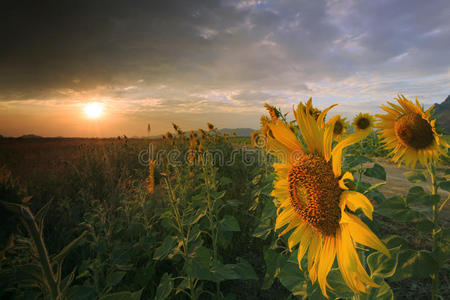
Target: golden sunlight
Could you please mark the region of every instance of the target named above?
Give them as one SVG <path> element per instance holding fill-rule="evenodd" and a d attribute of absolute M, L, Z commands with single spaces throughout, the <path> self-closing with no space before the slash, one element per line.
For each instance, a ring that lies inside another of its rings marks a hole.
<path fill-rule="evenodd" d="M 84 111 L 87 116 L 92 119 L 95 119 L 99 117 L 103 114 L 103 109 L 104 107 L 103 103 L 95 102 L 90 102 L 92 103 L 87 103 L 84 108 Z"/>

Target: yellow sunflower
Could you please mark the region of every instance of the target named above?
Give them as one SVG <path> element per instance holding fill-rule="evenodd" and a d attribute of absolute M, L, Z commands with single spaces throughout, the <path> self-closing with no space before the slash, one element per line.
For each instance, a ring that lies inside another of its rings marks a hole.
<path fill-rule="evenodd" d="M 341 140 L 344 136 L 345 132 L 346 134 L 347 129 L 346 129 L 349 125 L 346 118 L 344 117 L 339 117 L 336 121 L 334 125 L 333 134 L 334 139 L 337 141 Z"/>
<path fill-rule="evenodd" d="M 443 148 L 449 148 L 448 144 L 440 138 L 436 131 L 435 124 L 435 120 L 431 120 L 431 112 L 433 107 L 431 107 L 425 112 L 416 98 L 416 104 L 399 94 L 398 98 L 394 98 L 400 105 L 388 102 L 388 106 L 383 104 L 381 108 L 388 113 L 384 115 L 377 115 L 380 120 L 376 126 L 381 129 L 381 136 L 385 144 L 385 148 L 391 151 L 389 154 L 394 162 L 400 164 L 403 160 L 407 167 L 415 168 L 418 160 L 424 167 L 433 160 L 437 160 L 440 154 L 447 155 Z"/>
<path fill-rule="evenodd" d="M 378 287 L 368 275 L 361 264 L 355 249 L 355 242 L 380 251 L 389 256 L 387 248 L 365 224 L 351 212 L 360 208 L 366 216 L 372 219 L 373 206 L 363 194 L 348 190 L 344 183 L 344 179 L 353 178 L 348 172 L 341 176 L 341 167 L 342 149 L 366 135 L 354 134 L 344 139 L 332 149 L 332 142 L 334 126 L 338 116 L 325 123 L 324 118 L 330 107 L 321 113 L 316 120 L 308 110 L 304 110 L 301 103 L 294 112 L 305 146 L 300 143 L 296 136 L 285 123 L 280 120 L 269 124 L 273 137 L 268 137 L 270 151 L 279 158 L 280 163 L 275 163 L 274 167 L 278 178 L 274 185 L 273 195 L 278 209 L 275 230 L 284 229 L 280 234 L 281 235 L 293 230 L 288 240 L 290 250 L 298 244 L 298 263 L 301 270 L 301 260 L 307 252 L 309 278 L 314 283 L 318 281 L 323 294 L 327 298 L 327 278 L 336 256 L 339 268 L 347 285 L 356 293 L 368 292 L 368 286 Z"/>
<path fill-rule="evenodd" d="M 373 116 L 367 113 L 360 113 L 353 119 L 352 126 L 354 127 L 354 131 L 357 132 L 366 132 L 370 133 L 372 130 L 374 126 L 374 121 L 375 121 Z"/>

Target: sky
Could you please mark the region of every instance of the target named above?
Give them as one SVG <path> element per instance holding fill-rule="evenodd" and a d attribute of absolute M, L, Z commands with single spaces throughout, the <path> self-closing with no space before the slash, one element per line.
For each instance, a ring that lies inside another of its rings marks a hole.
<path fill-rule="evenodd" d="M 24 134 L 73 137 L 146 136 L 148 122 L 152 127 L 151 135 L 161 134 L 170 129 L 172 121 L 186 130 L 204 128 L 209 121 L 219 128 L 257 128 L 266 102 L 292 114 L 292 105 L 312 97 L 316 107 L 323 108 L 338 102 L 334 112 L 350 118 L 360 111 L 377 113 L 381 104 L 401 93 L 410 98 L 418 97 L 424 105 L 442 102 L 450 93 L 450 4 L 448 0 L 320 1 L 219 1 L 213 0 L 165 1 L 98 1 L 90 0 L 9 1 L 3 4 L 0 13 L 0 135 L 17 136 Z M 104 115 L 91 120 L 84 112 L 85 105 L 91 102 L 103 103 Z"/>

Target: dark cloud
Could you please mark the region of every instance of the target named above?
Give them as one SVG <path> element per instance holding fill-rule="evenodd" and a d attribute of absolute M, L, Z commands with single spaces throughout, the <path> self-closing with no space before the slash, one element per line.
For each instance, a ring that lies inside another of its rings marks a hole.
<path fill-rule="evenodd" d="M 95 91 L 115 98 L 136 99 L 158 98 L 170 104 L 194 101 L 211 101 L 210 93 L 233 93 L 232 99 L 243 105 L 273 99 L 282 99 L 282 94 L 309 93 L 317 82 L 337 82 L 351 78 L 357 82 L 360 75 L 376 77 L 385 74 L 416 77 L 449 73 L 448 51 L 450 44 L 450 7 L 447 1 L 262 1 L 258 4 L 250 2 L 201 0 L 179 1 L 72 1 L 7 1 L 0 9 L 0 99 L 62 99 L 70 93 Z"/>

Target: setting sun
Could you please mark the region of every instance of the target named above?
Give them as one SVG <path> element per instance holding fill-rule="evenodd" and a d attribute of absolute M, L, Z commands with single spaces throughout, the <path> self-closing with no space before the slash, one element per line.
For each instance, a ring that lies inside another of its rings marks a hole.
<path fill-rule="evenodd" d="M 92 102 L 87 104 L 86 104 L 84 108 L 84 111 L 87 116 L 92 119 L 95 119 L 99 117 L 103 114 L 103 104 L 98 102 Z"/>

